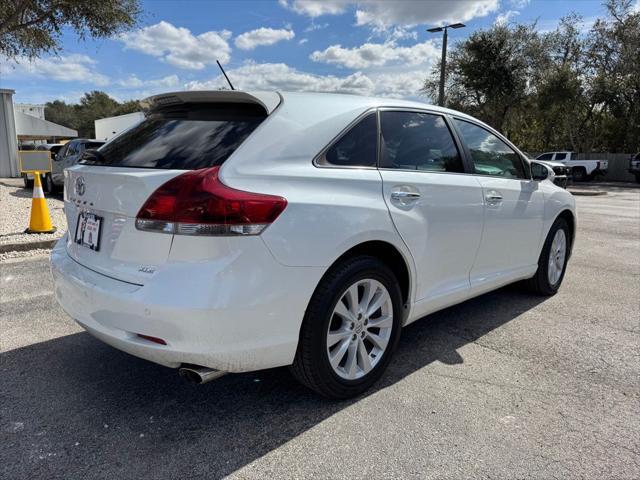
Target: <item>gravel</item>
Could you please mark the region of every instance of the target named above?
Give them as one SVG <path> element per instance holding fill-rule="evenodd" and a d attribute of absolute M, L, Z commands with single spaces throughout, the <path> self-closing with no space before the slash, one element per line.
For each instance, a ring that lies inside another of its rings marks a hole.
<path fill-rule="evenodd" d="M 22 244 L 31 242 L 56 239 L 62 237 L 67 229 L 67 224 L 63 209 L 64 204 L 60 194 L 46 195 L 47 202 L 53 226 L 57 227 L 57 232 L 50 234 L 27 234 L 23 232 L 29 225 L 32 194 L 32 190 L 24 188 L 22 179 L 4 178 L 0 180 L 0 246 L 10 244 Z"/>

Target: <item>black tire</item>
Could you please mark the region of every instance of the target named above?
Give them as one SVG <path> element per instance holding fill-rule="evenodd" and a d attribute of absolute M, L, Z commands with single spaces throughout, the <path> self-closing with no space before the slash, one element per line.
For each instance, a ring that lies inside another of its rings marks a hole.
<path fill-rule="evenodd" d="M 572 169 L 572 177 L 574 181 L 579 182 L 587 181 L 588 177 L 586 170 L 584 167 L 576 167 Z"/>
<path fill-rule="evenodd" d="M 357 396 L 365 391 L 380 378 L 387 367 L 398 342 L 401 333 L 403 309 L 401 291 L 396 277 L 386 265 L 374 257 L 363 255 L 346 259 L 335 266 L 322 278 L 310 301 L 302 323 L 298 347 L 293 364 L 290 368 L 295 378 L 309 388 L 330 399 L 343 399 Z M 393 307 L 393 324 L 390 339 L 381 359 L 367 375 L 355 380 L 348 380 L 341 377 L 334 371 L 329 362 L 326 347 L 327 332 L 335 306 L 348 287 L 365 278 L 370 278 L 381 282 L 389 293 Z"/>
<path fill-rule="evenodd" d="M 535 275 L 530 279 L 524 282 L 527 289 L 537 294 L 545 296 L 551 296 L 556 294 L 562 283 L 565 274 L 571 248 L 572 238 L 568 224 L 564 218 L 558 218 L 552 226 L 548 234 L 541 252 L 538 263 L 538 268 Z M 554 284 L 550 283 L 548 274 L 549 262 L 549 257 L 553 240 L 556 233 L 560 229 L 564 230 L 566 241 L 566 252 L 562 271 L 558 281 Z"/>
<path fill-rule="evenodd" d="M 29 180 L 26 174 L 23 174 L 24 188 L 28 189 L 32 189 L 34 181 L 33 180 Z"/>
<path fill-rule="evenodd" d="M 41 179 L 43 190 L 44 193 L 49 194 L 54 192 L 55 190 L 55 186 L 52 179 L 51 173 L 46 173 L 48 174 L 42 175 Z"/>
<path fill-rule="evenodd" d="M 638 173 L 636 173 L 635 176 L 636 183 L 639 183 L 640 185 L 640 174 Z"/>

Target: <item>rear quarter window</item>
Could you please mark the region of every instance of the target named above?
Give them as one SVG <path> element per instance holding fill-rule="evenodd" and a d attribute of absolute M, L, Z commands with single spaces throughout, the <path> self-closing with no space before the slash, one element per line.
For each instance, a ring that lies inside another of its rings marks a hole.
<path fill-rule="evenodd" d="M 95 152 L 89 152 L 80 163 L 92 165 L 163 169 L 199 169 L 221 165 L 268 116 L 261 106 L 252 104 L 221 104 L 185 104 L 174 108 L 152 111 L 143 121 L 104 145 Z"/>

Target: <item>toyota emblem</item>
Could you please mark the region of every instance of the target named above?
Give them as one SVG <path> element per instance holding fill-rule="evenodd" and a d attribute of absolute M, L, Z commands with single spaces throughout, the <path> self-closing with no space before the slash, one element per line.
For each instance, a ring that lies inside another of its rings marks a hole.
<path fill-rule="evenodd" d="M 84 195 L 86 188 L 85 181 L 84 177 L 80 176 L 76 178 L 75 183 L 75 191 L 77 195 L 82 196 Z"/>

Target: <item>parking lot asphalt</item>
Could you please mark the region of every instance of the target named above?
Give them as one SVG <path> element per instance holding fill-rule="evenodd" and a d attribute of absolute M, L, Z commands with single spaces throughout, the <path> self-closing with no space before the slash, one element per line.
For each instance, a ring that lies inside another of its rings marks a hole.
<path fill-rule="evenodd" d="M 608 196 L 577 197 L 579 216 L 577 241 L 561 291 L 553 298 L 534 297 L 511 286 L 434 314 L 406 328 L 396 355 L 383 380 L 369 393 L 351 401 L 329 402 L 298 386 L 286 368 L 228 376 L 199 387 L 182 381 L 175 371 L 140 360 L 100 343 L 76 326 L 55 303 L 46 256 L 0 262 L 0 479 L 175 478 L 457 478 L 640 478 L 640 190 L 607 187 Z"/>

